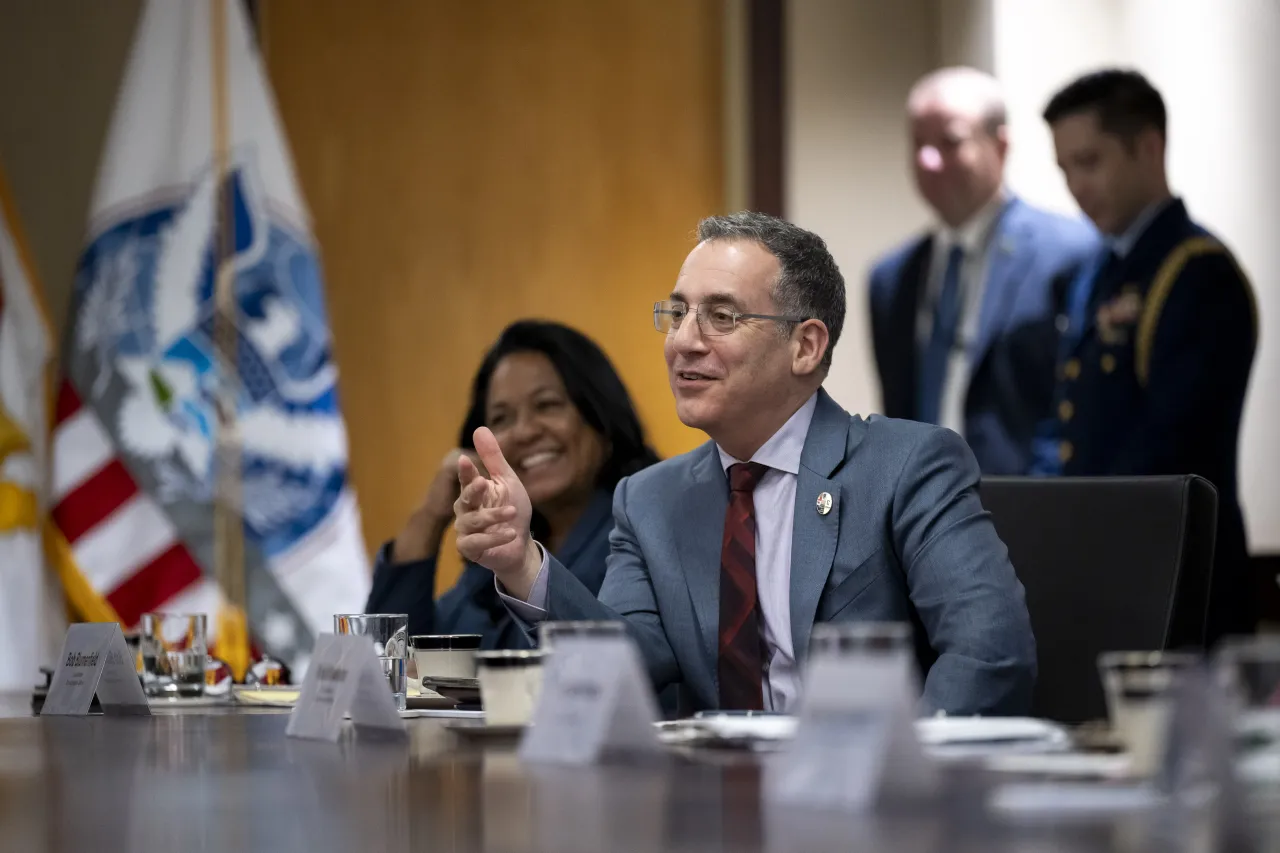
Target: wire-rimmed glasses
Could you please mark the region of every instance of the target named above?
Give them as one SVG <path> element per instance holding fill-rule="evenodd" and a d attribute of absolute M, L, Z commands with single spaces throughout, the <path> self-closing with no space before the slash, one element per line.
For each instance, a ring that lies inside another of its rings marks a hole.
<path fill-rule="evenodd" d="M 719 336 L 727 335 L 735 331 L 739 319 L 758 319 L 797 323 L 804 322 L 810 318 L 798 316 L 745 313 L 737 311 L 731 304 L 721 302 L 699 303 L 694 309 L 695 319 L 704 335 Z M 654 303 L 653 315 L 655 330 L 665 334 L 679 329 L 684 319 L 690 312 L 692 306 L 680 301 L 665 300 Z"/>

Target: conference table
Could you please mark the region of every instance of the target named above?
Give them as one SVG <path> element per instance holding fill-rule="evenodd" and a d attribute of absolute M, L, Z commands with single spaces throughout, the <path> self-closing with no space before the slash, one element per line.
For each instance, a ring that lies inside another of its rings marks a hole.
<path fill-rule="evenodd" d="M 459 735 L 439 719 L 407 719 L 407 740 L 347 735 L 336 744 L 285 737 L 286 710 L 230 706 L 157 711 L 152 717 L 33 717 L 28 696 L 0 694 L 0 850 L 43 851 L 344 851 L 459 851 L 572 853 L 576 851 L 934 851 L 1077 851 L 1175 849 L 1149 842 L 1151 815 L 1024 820 L 997 817 L 985 804 L 997 780 L 974 764 L 947 766 L 947 796 L 930 803 L 899 804 L 862 816 L 806 808 L 761 806 L 761 755 L 712 749 L 672 749 L 648 761 L 580 768 L 521 763 L 513 740 Z M 1264 837 L 1280 840 L 1274 820 L 1263 813 L 1254 818 Z M 1200 830 L 1176 833 L 1178 838 L 1194 839 Z"/>

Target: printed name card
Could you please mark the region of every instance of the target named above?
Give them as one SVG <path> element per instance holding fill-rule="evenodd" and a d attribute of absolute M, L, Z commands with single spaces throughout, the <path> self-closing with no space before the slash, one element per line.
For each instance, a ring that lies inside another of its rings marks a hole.
<path fill-rule="evenodd" d="M 111 715 L 150 715 L 150 709 L 138 676 L 135 658 L 129 649 L 118 622 L 103 623 L 77 623 L 69 626 L 41 715 L 87 715 L 96 693 L 104 714 Z"/>
<path fill-rule="evenodd" d="M 634 756 L 660 750 L 654 726 L 658 716 L 655 698 L 637 650 L 628 637 L 568 637 L 557 640 L 544 666 L 543 685 L 531 724 L 522 738 L 518 754 L 524 761 L 577 765 L 596 764 L 616 755 Z"/>
<path fill-rule="evenodd" d="M 349 714 L 356 726 L 391 733 L 405 733 L 405 728 L 369 637 L 355 635 L 320 634 L 317 638 L 314 652 L 286 730 L 288 736 L 336 742 L 340 736 L 344 718 Z"/>
<path fill-rule="evenodd" d="M 765 767 L 765 798 L 777 803 L 861 812 L 888 798 L 927 798 L 937 792 L 940 778 L 936 765 L 925 755 L 915 733 L 916 677 L 910 652 L 814 658 L 807 668 L 794 741 Z"/>

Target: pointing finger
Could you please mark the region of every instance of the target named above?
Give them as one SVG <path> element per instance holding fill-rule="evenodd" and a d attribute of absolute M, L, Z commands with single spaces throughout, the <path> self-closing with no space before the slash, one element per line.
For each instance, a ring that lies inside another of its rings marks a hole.
<path fill-rule="evenodd" d="M 473 437 L 477 452 L 484 466 L 491 475 L 498 476 L 514 476 L 514 472 L 507 462 L 496 439 L 487 427 L 479 427 L 475 432 Z"/>

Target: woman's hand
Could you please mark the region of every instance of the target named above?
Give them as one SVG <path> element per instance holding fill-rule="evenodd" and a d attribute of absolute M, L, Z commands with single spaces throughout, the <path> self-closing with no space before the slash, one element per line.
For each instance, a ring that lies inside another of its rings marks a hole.
<path fill-rule="evenodd" d="M 464 456 L 475 458 L 473 452 L 455 448 L 444 457 L 421 503 L 409 517 L 394 541 L 391 557 L 393 563 L 407 563 L 429 558 L 437 554 L 445 532 L 454 519 L 454 504 L 460 492 L 458 473 L 458 462 Z"/>

